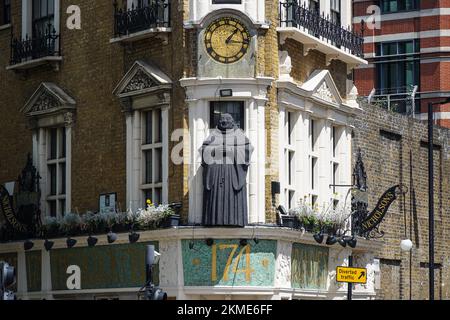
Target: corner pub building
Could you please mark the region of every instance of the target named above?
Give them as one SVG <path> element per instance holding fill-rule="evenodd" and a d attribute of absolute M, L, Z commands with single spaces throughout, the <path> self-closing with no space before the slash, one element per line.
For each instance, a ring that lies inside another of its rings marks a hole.
<path fill-rule="evenodd" d="M 179 227 L 139 230 L 140 239 L 132 244 L 125 229 L 114 243 L 108 243 L 106 234 L 96 234 L 99 243 L 90 247 L 86 241 L 87 235 L 71 234 L 77 242 L 73 248 L 67 248 L 65 235 L 54 239 L 53 249 L 45 250 L 44 239 L 32 238 L 33 248 L 24 249 L 24 239 L 4 239 L 0 246 L 0 260 L 8 261 L 17 268 L 16 294 L 22 299 L 137 299 L 137 291 L 145 283 L 144 269 L 145 244 L 153 243 L 161 256 L 153 279 L 173 299 L 346 299 L 348 285 L 336 282 L 336 267 L 349 265 L 349 256 L 353 256 L 353 265 L 367 269 L 367 284 L 354 285 L 354 299 L 374 299 L 380 276 L 378 262 L 373 255 L 380 241 L 357 237 L 356 247 L 317 243 L 310 229 L 283 227 L 277 207 L 282 204 L 287 212 L 307 204 L 319 214 L 328 207 L 345 208 L 350 201 L 349 190 L 353 183 L 352 120 L 363 111 L 356 101 L 358 93 L 352 79 L 352 69 L 367 62 L 362 57 L 362 37 L 347 28 L 352 22 L 350 1 L 328 0 L 300 2 L 285 0 L 160 0 L 96 1 L 36 0 L 2 1 L 0 27 L 0 131 L 0 182 L 17 203 L 23 183 L 16 181 L 25 166 L 28 153 L 38 176 L 40 220 L 50 217 L 62 219 L 70 213 L 100 212 L 107 197 L 116 211 L 126 213 L 144 207 L 148 198 L 155 204 L 182 203 Z M 248 227 L 202 227 L 203 186 L 200 148 L 222 113 L 230 113 L 249 139 L 254 149 L 247 176 Z M 80 7 L 81 29 L 66 27 L 66 10 L 72 3 Z M 81 278 L 79 288 L 67 286 L 71 266 L 79 266 Z M 5 231 L 10 221 L 1 213 L 0 223 Z"/>

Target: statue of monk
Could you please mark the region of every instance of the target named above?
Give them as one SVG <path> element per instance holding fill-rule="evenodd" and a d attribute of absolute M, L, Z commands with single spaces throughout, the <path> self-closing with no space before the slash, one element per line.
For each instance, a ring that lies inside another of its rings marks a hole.
<path fill-rule="evenodd" d="M 203 204 L 203 217 L 202 221 L 204 226 L 230 226 L 243 227 L 248 224 L 247 192 L 246 179 L 252 153 L 254 148 L 242 130 L 237 127 L 233 118 L 230 114 L 223 114 L 220 118 L 217 128 L 213 129 L 210 135 L 205 141 L 201 149 L 203 172 L 204 197 Z"/>

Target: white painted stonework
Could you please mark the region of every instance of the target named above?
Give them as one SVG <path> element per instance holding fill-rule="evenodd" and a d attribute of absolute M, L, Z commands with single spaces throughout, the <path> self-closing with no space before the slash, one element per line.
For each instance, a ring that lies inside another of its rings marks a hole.
<path fill-rule="evenodd" d="M 279 70 L 280 68 L 279 76 L 279 80 L 288 81 L 293 81 L 293 79 L 290 74 L 292 70 L 292 61 L 287 51 L 279 51 Z"/>
<path fill-rule="evenodd" d="M 292 81 L 277 80 L 276 84 L 278 91 L 278 103 L 280 110 L 279 126 L 280 130 L 279 135 L 281 144 L 279 156 L 279 163 L 284 165 L 280 168 L 280 181 L 282 190 L 290 189 L 295 192 L 295 199 L 311 198 L 312 194 L 318 197 L 318 204 L 329 203 L 331 198 L 336 198 L 332 188 L 328 185 L 332 183 L 330 162 L 339 163 L 339 170 L 336 184 L 347 185 L 351 184 L 351 142 L 352 118 L 361 111 L 357 104 L 351 104 L 341 97 L 329 71 L 325 70 L 316 70 L 305 83 L 299 85 Z M 292 185 L 288 186 L 287 175 L 288 166 L 285 151 L 286 147 L 295 149 L 294 176 Z M 311 156 L 317 157 L 319 162 L 318 179 L 318 187 L 311 191 L 309 180 L 311 181 Z M 292 146 L 283 147 L 287 140 L 286 133 L 286 123 L 287 111 L 296 116 L 292 129 L 293 133 Z M 313 118 L 317 126 L 315 133 L 319 135 L 317 139 L 318 150 L 312 151 L 310 132 L 310 123 Z M 337 155 L 332 158 L 331 131 L 334 125 L 337 129 Z M 338 197 L 342 204 L 345 200 L 348 188 L 337 188 Z M 280 196 L 280 202 L 287 206 L 287 196 L 282 192 Z"/>
<path fill-rule="evenodd" d="M 181 250 L 181 240 L 192 240 L 192 228 L 188 227 L 140 232 L 140 242 L 155 241 L 159 243 L 160 262 L 159 267 L 160 287 L 171 297 L 178 299 L 250 299 L 254 300 L 305 299 L 328 299 L 345 300 L 347 295 L 347 284 L 337 284 L 335 280 L 335 271 L 337 266 L 348 266 L 348 255 L 353 254 L 358 267 L 368 268 L 368 284 L 356 286 L 354 293 L 354 299 L 375 299 L 375 280 L 374 276 L 377 261 L 372 254 L 380 244 L 377 240 L 368 241 L 359 237 L 357 249 L 342 248 L 337 244 L 329 248 L 329 255 L 327 288 L 318 290 L 308 289 L 292 288 L 291 281 L 291 266 L 292 244 L 297 243 L 318 246 L 311 234 L 307 233 L 302 235 L 299 231 L 286 228 L 262 227 L 250 228 L 197 228 L 195 232 L 195 239 L 234 239 L 249 238 L 252 234 L 256 234 L 260 240 L 276 240 L 277 244 L 273 286 L 267 287 L 240 286 L 190 287 L 184 286 L 183 265 Z M 123 299 L 137 299 L 138 288 L 85 289 L 73 291 L 53 291 L 51 287 L 51 274 L 50 255 L 44 248 L 44 240 L 35 240 L 34 250 L 42 250 L 42 269 L 43 287 L 41 292 L 27 292 L 25 254 L 22 242 L 7 243 L 0 246 L 0 254 L 8 252 L 18 252 L 18 272 L 20 281 L 18 285 L 18 298 L 26 300 L 31 299 L 58 299 L 62 298 L 91 299 L 95 296 L 111 296 Z M 118 240 L 113 244 L 108 244 L 106 236 L 99 236 L 98 246 L 111 246 L 128 243 L 128 233 L 118 234 Z M 66 239 L 56 239 L 52 250 L 66 248 Z M 87 246 L 86 237 L 75 237 L 77 243 L 75 247 L 79 248 Z"/>
<path fill-rule="evenodd" d="M 267 25 L 265 17 L 265 0 L 242 0 L 240 4 L 212 4 L 212 0 L 190 0 L 189 9 L 189 20 L 184 22 L 186 26 L 191 26 L 199 24 L 202 22 L 203 18 L 212 12 L 223 9 L 229 9 L 241 12 L 248 16 L 252 21 L 256 25 L 260 25 L 262 26 Z"/>
<path fill-rule="evenodd" d="M 265 133 L 265 107 L 267 100 L 267 90 L 274 79 L 262 77 L 258 78 L 241 79 L 205 78 L 186 78 L 180 80 L 181 85 L 185 88 L 187 96 L 186 102 L 189 109 L 189 148 L 185 151 L 186 163 L 189 163 L 189 223 L 201 223 L 202 217 L 203 187 L 200 148 L 209 134 L 210 102 L 228 100 L 245 102 L 245 132 L 251 143 L 255 149 L 252 156 L 247 181 L 249 212 L 249 223 L 265 223 L 265 164 L 266 160 Z M 220 89 L 233 89 L 233 97 L 224 99 L 219 96 Z"/>

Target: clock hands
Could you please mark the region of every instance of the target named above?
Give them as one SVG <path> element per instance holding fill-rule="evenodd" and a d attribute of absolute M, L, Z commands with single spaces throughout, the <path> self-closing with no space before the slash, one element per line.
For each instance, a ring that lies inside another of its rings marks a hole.
<path fill-rule="evenodd" d="M 245 44 L 249 44 L 249 41 L 247 40 L 239 41 L 231 40 L 227 43 L 234 43 Z"/>
<path fill-rule="evenodd" d="M 228 44 L 231 42 L 233 37 L 239 30 L 237 27 L 232 34 L 226 39 L 225 43 Z"/>

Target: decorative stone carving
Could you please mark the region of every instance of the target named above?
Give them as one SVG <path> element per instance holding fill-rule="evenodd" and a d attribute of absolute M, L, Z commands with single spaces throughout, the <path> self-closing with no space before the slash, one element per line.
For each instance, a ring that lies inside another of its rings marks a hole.
<path fill-rule="evenodd" d="M 37 100 L 32 108 L 32 112 L 44 111 L 56 108 L 59 106 L 59 102 L 50 94 L 47 92 L 43 92 L 42 94 Z"/>
<path fill-rule="evenodd" d="M 279 54 L 279 66 L 280 72 L 279 76 L 280 80 L 283 80 L 292 81 L 292 76 L 291 78 L 290 74 L 292 70 L 292 61 L 287 51 L 280 51 Z"/>
<path fill-rule="evenodd" d="M 156 85 L 152 78 L 144 72 L 142 70 L 138 70 L 134 76 L 130 81 L 126 87 L 123 92 L 125 93 L 142 90 L 149 88 L 150 88 Z"/>
<path fill-rule="evenodd" d="M 72 112 L 68 112 L 64 114 L 64 123 L 66 127 L 70 127 L 74 124 L 75 120 L 75 117 L 73 113 Z"/>
<path fill-rule="evenodd" d="M 349 83 L 350 88 L 351 88 L 347 95 L 347 100 L 356 100 L 359 94 L 356 86 L 354 85 L 352 80 L 347 80 Z"/>
<path fill-rule="evenodd" d="M 325 81 L 322 84 L 314 95 L 314 96 L 326 101 L 334 103 L 336 103 L 336 100 L 333 94 L 330 90 Z"/>
<path fill-rule="evenodd" d="M 122 112 L 127 113 L 131 113 L 133 111 L 132 106 L 132 99 L 129 97 L 125 98 L 123 98 L 119 100 L 121 105 L 121 108 Z"/>

